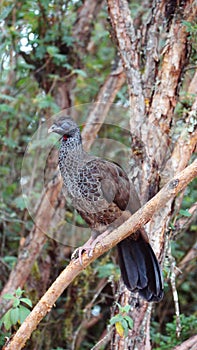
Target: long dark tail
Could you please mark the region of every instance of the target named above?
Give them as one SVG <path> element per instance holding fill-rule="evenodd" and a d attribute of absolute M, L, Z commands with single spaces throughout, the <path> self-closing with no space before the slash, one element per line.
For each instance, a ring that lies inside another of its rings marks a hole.
<path fill-rule="evenodd" d="M 119 263 L 123 280 L 126 286 L 130 291 L 135 292 L 139 291 L 139 295 L 148 301 L 152 301 L 159 302 L 163 297 L 163 282 L 160 267 L 156 257 L 149 243 L 144 240 L 141 235 L 136 241 L 130 237 L 129 237 L 119 243 L 118 246 Z"/>

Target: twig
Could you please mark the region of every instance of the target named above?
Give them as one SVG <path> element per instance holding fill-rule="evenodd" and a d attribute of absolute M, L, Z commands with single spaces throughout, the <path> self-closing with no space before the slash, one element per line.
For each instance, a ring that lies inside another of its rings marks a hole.
<path fill-rule="evenodd" d="M 105 345 L 110 341 L 112 335 L 113 327 L 111 326 L 109 326 L 107 330 L 107 331 L 106 335 L 97 342 L 98 343 L 94 345 L 91 349 L 92 350 L 98 350 Z"/>
<path fill-rule="evenodd" d="M 168 252 L 169 258 L 171 265 L 170 281 L 171 283 L 172 291 L 174 302 L 175 307 L 176 323 L 176 332 L 177 338 L 179 338 L 181 333 L 181 329 L 180 312 L 179 302 L 177 289 L 176 286 L 176 272 L 175 274 L 176 263 L 174 258 L 171 253 L 171 246 L 169 246 Z"/>
<path fill-rule="evenodd" d="M 197 242 L 195 242 L 195 243 L 192 247 L 184 257 L 181 261 L 178 266 L 178 269 L 176 271 L 176 276 L 180 274 L 180 272 L 189 262 L 197 257 Z"/>

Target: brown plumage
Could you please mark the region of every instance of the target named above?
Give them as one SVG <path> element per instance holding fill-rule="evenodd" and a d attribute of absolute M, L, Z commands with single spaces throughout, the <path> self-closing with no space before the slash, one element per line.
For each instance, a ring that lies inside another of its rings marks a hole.
<path fill-rule="evenodd" d="M 49 132 L 56 132 L 62 136 L 59 154 L 59 165 L 65 188 L 67 194 L 71 199 L 73 205 L 82 217 L 92 229 L 92 239 L 80 249 L 87 250 L 94 246 L 94 241 L 99 235 L 98 239 L 102 241 L 102 234 L 108 233 L 127 219 L 129 216 L 140 208 L 140 202 L 138 196 L 132 183 L 130 183 L 127 175 L 118 165 L 97 157 L 90 155 L 83 150 L 80 131 L 77 125 L 71 118 L 65 117 L 61 117 L 50 127 Z M 140 296 L 149 301 L 160 301 L 163 296 L 163 284 L 159 265 L 155 255 L 149 243 L 144 228 L 118 243 L 119 263 L 123 280 L 128 289 L 134 292 L 139 292 Z"/>

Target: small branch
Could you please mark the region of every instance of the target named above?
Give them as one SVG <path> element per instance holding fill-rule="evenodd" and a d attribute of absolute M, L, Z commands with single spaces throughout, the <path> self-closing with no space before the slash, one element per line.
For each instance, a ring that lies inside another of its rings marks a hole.
<path fill-rule="evenodd" d="M 188 93 L 192 95 L 197 95 L 197 69 L 191 81 L 188 89 Z M 197 67 L 192 67 L 193 69 Z"/>
<path fill-rule="evenodd" d="M 92 350 L 98 350 L 102 348 L 103 350 L 103 346 L 107 345 L 107 344 L 110 340 L 112 336 L 113 329 L 112 325 L 110 328 L 109 326 L 106 333 L 91 349 Z"/>
<path fill-rule="evenodd" d="M 192 350 L 193 348 L 193 350 L 197 347 L 195 347 L 197 343 L 197 335 L 195 335 L 193 336 L 187 340 L 182 343 L 182 344 L 177 346 L 172 349 L 173 350 Z"/>
<path fill-rule="evenodd" d="M 195 259 L 197 258 L 197 242 L 195 242 L 195 243 L 184 257 L 179 264 L 175 271 L 176 277 L 179 276 L 179 277 L 177 280 L 177 287 L 179 287 L 184 281 L 184 280 L 188 278 L 188 274 L 192 271 L 191 270 L 196 268 L 195 264 L 193 263 L 192 265 L 190 262 Z"/>
<path fill-rule="evenodd" d="M 103 0 L 91 1 L 93 0 L 85 0 L 84 2 L 78 11 L 78 15 L 73 29 L 73 36 L 76 40 L 75 47 L 78 48 L 78 53 L 82 53 L 84 54 L 87 50 L 89 40 L 91 36 L 96 16 L 100 10 L 103 2 Z"/>
<path fill-rule="evenodd" d="M 173 297 L 174 301 L 176 318 L 176 332 L 177 338 L 179 338 L 181 333 L 181 327 L 180 314 L 180 310 L 179 303 L 178 294 L 176 286 L 176 275 L 175 271 L 176 263 L 174 258 L 171 253 L 171 248 L 170 246 L 168 251 L 169 253 L 169 257 L 171 266 L 170 273 L 170 279 L 172 290 Z"/>
<path fill-rule="evenodd" d="M 140 69 L 139 62 L 139 50 L 137 49 L 138 43 L 138 39 L 136 35 L 128 4 L 127 0 L 108 0 L 108 10 L 114 35 L 117 42 L 123 66 L 124 67 L 127 79 L 129 92 L 130 96 L 130 105 L 132 109 L 133 114 L 138 122 L 142 124 L 144 120 L 145 106 Z"/>
<path fill-rule="evenodd" d="M 112 103 L 113 103 L 117 93 L 125 82 L 126 77 L 120 62 L 119 61 L 118 67 L 109 74 L 99 92 L 95 100 L 93 107 L 90 111 L 84 128 L 83 129 L 84 148 L 87 150 L 89 150 L 95 139 L 104 121 Z"/>
<path fill-rule="evenodd" d="M 101 255 L 116 245 L 123 239 L 127 237 L 144 225 L 150 220 L 152 216 L 166 204 L 166 202 L 173 198 L 182 190 L 186 187 L 188 183 L 194 179 L 197 175 L 197 160 L 190 165 L 177 175 L 164 186 L 160 192 L 126 221 L 126 222 L 112 232 L 103 240 L 102 245 L 98 244 L 95 248 L 92 257 L 88 257 L 87 252 L 83 256 L 83 266 L 80 265 L 79 259 L 73 260 L 70 263 L 62 272 L 37 304 L 13 337 L 3 348 L 5 350 L 19 350 L 23 348 L 27 340 L 43 318 L 52 308 L 58 298 L 69 284 L 70 284 L 79 273 L 92 262 Z"/>

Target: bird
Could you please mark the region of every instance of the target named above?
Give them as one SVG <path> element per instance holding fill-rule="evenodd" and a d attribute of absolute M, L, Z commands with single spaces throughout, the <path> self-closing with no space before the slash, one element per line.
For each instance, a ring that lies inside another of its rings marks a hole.
<path fill-rule="evenodd" d="M 82 137 L 77 123 L 68 115 L 61 115 L 51 126 L 48 130 L 49 133 L 54 132 L 61 136 L 60 140 L 59 155 L 59 167 L 63 182 L 63 186 L 67 196 L 70 198 L 73 206 L 85 221 L 91 229 L 91 237 L 83 246 L 79 248 L 80 260 L 82 252 L 87 251 L 91 255 L 96 243 L 100 241 L 101 245 L 103 237 L 121 224 L 140 208 L 141 204 L 136 190 L 134 184 L 130 181 L 126 172 L 118 164 L 90 154 L 85 151 L 82 144 Z M 120 268 L 122 278 L 125 285 L 131 292 L 138 292 L 138 295 L 149 302 L 159 302 L 163 297 L 163 280 L 160 266 L 155 254 L 150 244 L 144 228 L 141 228 L 133 234 L 119 242 L 117 246 L 118 250 L 118 261 Z"/>

